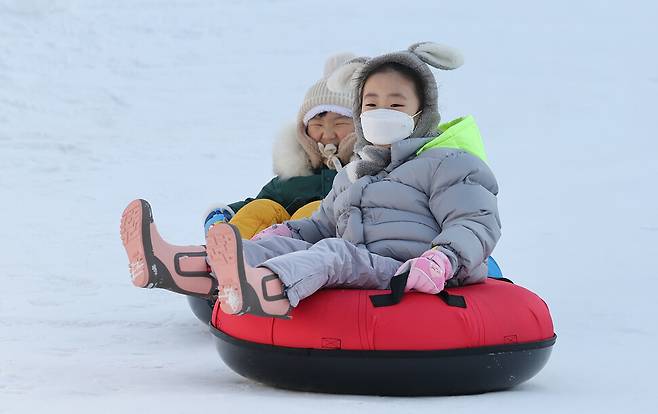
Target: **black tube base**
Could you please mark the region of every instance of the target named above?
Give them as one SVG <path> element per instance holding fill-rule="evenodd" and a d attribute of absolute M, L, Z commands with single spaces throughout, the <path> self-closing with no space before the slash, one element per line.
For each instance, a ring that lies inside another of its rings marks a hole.
<path fill-rule="evenodd" d="M 528 380 L 538 373 L 548 361 L 556 337 L 540 342 L 468 349 L 440 351 L 369 351 L 323 350 L 279 347 L 254 343 L 237 339 L 211 327 L 215 337 L 217 349 L 223 361 L 237 373 L 249 379 L 275 387 L 294 390 L 329 393 L 392 396 L 429 396 L 475 394 L 511 388 Z"/>
<path fill-rule="evenodd" d="M 187 296 L 187 300 L 190 307 L 193 313 L 204 325 L 208 325 L 212 319 L 212 315 L 214 306 L 214 301 L 208 299 L 192 296 Z"/>

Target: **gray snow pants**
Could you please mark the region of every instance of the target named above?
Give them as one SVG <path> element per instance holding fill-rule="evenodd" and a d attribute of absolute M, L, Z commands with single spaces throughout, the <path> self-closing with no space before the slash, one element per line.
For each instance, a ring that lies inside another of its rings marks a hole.
<path fill-rule="evenodd" d="M 297 306 L 300 301 L 322 288 L 331 287 L 386 289 L 392 276 L 402 263 L 394 259 L 374 254 L 368 251 L 364 245 L 358 246 L 339 238 L 328 238 L 313 244 L 301 240 L 278 236 L 273 236 L 257 241 L 243 240 L 243 251 L 246 262 L 253 267 L 266 267 L 276 273 L 286 287 L 287 296 L 292 306 Z"/>

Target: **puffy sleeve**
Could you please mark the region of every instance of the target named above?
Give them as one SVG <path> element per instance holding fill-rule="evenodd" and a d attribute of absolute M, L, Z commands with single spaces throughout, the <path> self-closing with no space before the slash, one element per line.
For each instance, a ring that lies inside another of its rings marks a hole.
<path fill-rule="evenodd" d="M 457 284 L 478 283 L 486 278 L 486 260 L 493 250 L 501 235 L 501 226 L 497 205 L 498 185 L 492 172 L 482 160 L 464 151 L 454 151 L 442 158 L 435 160 L 435 169 L 429 187 L 429 207 L 442 230 L 432 242 L 432 247 L 437 247 L 450 259 Z"/>

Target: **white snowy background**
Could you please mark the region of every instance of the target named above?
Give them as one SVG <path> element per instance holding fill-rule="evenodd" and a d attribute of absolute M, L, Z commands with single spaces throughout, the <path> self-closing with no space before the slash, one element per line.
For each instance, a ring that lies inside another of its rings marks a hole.
<path fill-rule="evenodd" d="M 308 1 L 94 0 L 0 0 L 0 413 L 157 412 L 365 412 L 646 413 L 656 404 L 658 249 L 658 137 L 655 131 L 658 91 L 657 2 L 495 1 Z M 202 213 L 214 202 L 233 202 L 255 194 L 271 177 L 271 143 L 280 125 L 294 118 L 306 88 L 319 77 L 325 56 L 342 50 L 368 56 L 401 49 L 419 40 L 433 40 L 461 48 L 467 63 L 454 72 L 437 72 L 443 120 L 471 113 L 477 118 L 501 189 L 499 200 L 504 234 L 494 254 L 507 276 L 542 296 L 551 308 L 558 340 L 548 366 L 532 380 L 510 391 L 473 396 L 440 398 L 396 398 L 325 395 L 278 390 L 247 381 L 224 366 L 215 351 L 210 332 L 193 317 L 184 298 L 164 291 L 133 289 L 118 232 L 120 213 L 132 198 L 149 199 L 162 234 L 173 243 L 202 243 Z"/>

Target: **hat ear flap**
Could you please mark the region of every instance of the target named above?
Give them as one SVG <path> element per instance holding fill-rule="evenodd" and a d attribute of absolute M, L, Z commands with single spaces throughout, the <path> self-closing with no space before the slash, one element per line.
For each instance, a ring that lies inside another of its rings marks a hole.
<path fill-rule="evenodd" d="M 355 73 L 359 70 L 364 67 L 367 60 L 365 57 L 359 57 L 351 60 L 347 62 L 332 73 L 327 80 L 327 88 L 331 91 L 337 93 L 343 93 L 348 92 L 352 89 L 352 84 L 351 82 Z"/>
<path fill-rule="evenodd" d="M 409 47 L 409 51 L 417 56 L 424 62 L 431 66 L 444 70 L 451 70 L 460 67 L 463 63 L 463 57 L 458 50 L 447 46 L 431 42 L 423 42 L 421 43 L 417 43 Z"/>

